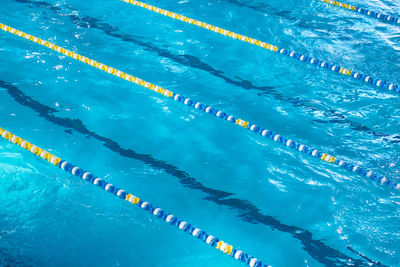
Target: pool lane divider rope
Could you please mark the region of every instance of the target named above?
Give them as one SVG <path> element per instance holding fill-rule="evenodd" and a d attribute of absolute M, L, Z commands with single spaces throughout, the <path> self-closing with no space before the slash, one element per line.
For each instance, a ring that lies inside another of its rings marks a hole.
<path fill-rule="evenodd" d="M 213 247 L 221 251 L 237 260 L 246 264 L 252 267 L 270 267 L 270 265 L 264 263 L 260 260 L 233 246 L 206 232 L 196 227 L 190 223 L 180 219 L 174 215 L 165 211 L 160 208 L 153 205 L 149 202 L 141 199 L 135 195 L 127 192 L 124 190 L 78 167 L 67 161 L 62 159 L 39 147 L 4 129 L 0 128 L 0 134 L 2 138 L 25 149 L 30 152 L 69 173 L 97 186 L 119 198 L 147 211 L 158 218 L 182 231 L 187 233 Z"/>
<path fill-rule="evenodd" d="M 143 8 L 144 8 L 162 15 L 194 25 L 229 37 L 235 39 L 246 42 L 251 44 L 298 60 L 304 62 L 339 73 L 340 74 L 354 78 L 376 86 L 377 87 L 388 90 L 395 93 L 400 94 L 400 86 L 396 84 L 392 83 L 363 74 L 359 72 L 356 72 L 340 66 L 305 55 L 276 46 L 244 35 L 238 34 L 234 32 L 199 21 L 176 13 L 153 6 L 139 1 L 131 0 L 119 0 Z"/>
<path fill-rule="evenodd" d="M 400 190 L 400 183 L 380 175 L 373 171 L 359 166 L 350 162 L 345 161 L 301 143 L 285 137 L 250 122 L 226 113 L 222 111 L 193 100 L 188 97 L 175 93 L 114 68 L 106 65 L 99 62 L 83 56 L 54 44 L 0 23 L 0 29 L 18 36 L 29 40 L 58 52 L 71 58 L 78 60 L 103 71 L 123 79 L 151 90 L 162 95 L 200 111 L 204 112 L 246 129 L 268 139 L 270 139 L 284 146 L 311 156 L 325 162 L 336 165 L 360 175 L 364 177 L 369 178 L 382 184 Z"/>
<path fill-rule="evenodd" d="M 390 22 L 400 24 L 400 17 L 397 17 L 389 15 L 375 11 L 372 11 L 361 7 L 357 7 L 352 5 L 343 3 L 338 1 L 328 0 L 317 0 L 325 3 L 340 7 L 359 13 L 364 14 L 371 17 L 377 18 L 381 20 L 386 22 Z"/>

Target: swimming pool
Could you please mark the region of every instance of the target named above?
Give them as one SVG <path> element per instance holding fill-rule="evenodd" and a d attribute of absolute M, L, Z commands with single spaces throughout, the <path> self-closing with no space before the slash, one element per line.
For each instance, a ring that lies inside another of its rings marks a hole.
<path fill-rule="evenodd" d="M 141 196 L 258 257 L 273 266 L 364 265 L 376 261 L 395 266 L 400 263 L 399 248 L 400 199 L 398 191 L 293 150 L 212 117 L 23 39 L 1 32 L 0 58 L 1 126 L 29 140 L 128 190 L 137 192 Z M 398 96 L 365 83 L 294 60 L 115 0 L 88 3 L 73 0 L 59 1 L 8 0 L 1 3 L 1 22 L 166 88 L 256 123 L 292 139 L 371 169 L 391 179 L 399 177 L 399 121 Z M 150 216 L 73 177 L 48 165 L 17 147 L 1 141 L 1 210 L 0 261 L 6 265 L 60 266 L 97 264 L 101 266 L 137 265 L 144 266 L 209 265 L 230 266 L 239 263 Z M 151 4 L 215 25 L 393 82 L 399 82 L 398 35 L 400 27 L 316 1 L 287 1 L 284 6 L 278 1 L 232 1 L 172 1 Z M 399 14 L 400 5 L 386 1 L 362 2 L 357 5 Z"/>

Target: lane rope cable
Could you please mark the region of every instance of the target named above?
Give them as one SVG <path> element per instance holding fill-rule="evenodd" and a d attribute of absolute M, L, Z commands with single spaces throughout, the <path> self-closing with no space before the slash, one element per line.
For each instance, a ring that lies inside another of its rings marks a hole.
<path fill-rule="evenodd" d="M 343 3 L 338 1 L 328 0 L 317 0 L 325 3 L 340 7 L 359 13 L 367 15 L 371 17 L 377 18 L 381 20 L 386 22 L 390 22 L 400 24 L 400 17 L 397 17 L 385 14 L 380 12 L 374 11 L 369 10 L 361 7 L 357 7 L 352 5 Z"/>
<path fill-rule="evenodd" d="M 294 51 L 290 51 L 284 48 L 280 48 L 277 46 L 243 35 L 218 27 L 166 10 L 135 0 L 119 0 L 127 3 L 141 7 L 168 17 L 188 23 L 235 39 L 249 43 L 280 54 L 285 55 L 303 62 L 306 62 L 310 64 L 336 72 L 343 75 L 352 77 L 354 78 L 376 86 L 377 87 L 384 89 L 400 94 L 400 86 L 396 84 L 392 83 L 363 74 L 359 72 L 356 72 L 340 66 L 316 59 L 316 58 L 301 54 Z"/>
<path fill-rule="evenodd" d="M 39 44 L 74 59 L 78 60 L 103 71 L 123 79 L 151 90 L 164 96 L 186 105 L 195 109 L 209 114 L 227 121 L 231 123 L 244 128 L 259 135 L 272 140 L 284 146 L 309 155 L 322 161 L 333 164 L 362 176 L 378 182 L 384 185 L 400 190 L 400 183 L 380 175 L 373 171 L 344 160 L 339 159 L 333 156 L 306 145 L 285 137 L 245 120 L 233 116 L 222 111 L 206 105 L 179 94 L 163 88 L 114 68 L 78 54 L 49 42 L 6 25 L 0 23 L 0 29 Z"/>
<path fill-rule="evenodd" d="M 139 207 L 167 223 L 185 232 L 230 256 L 239 261 L 245 263 L 251 267 L 271 267 L 267 264 L 263 264 L 261 260 L 249 255 L 245 252 L 231 245 L 185 221 L 180 219 L 174 215 L 163 210 L 153 205 L 149 202 L 145 201 L 134 195 L 125 191 L 86 171 L 81 168 L 74 165 L 21 138 L 0 127 L 0 134 L 2 138 L 25 149 L 30 152 L 67 172 L 84 180 L 98 186 L 102 189 L 111 193 L 117 197 Z"/>

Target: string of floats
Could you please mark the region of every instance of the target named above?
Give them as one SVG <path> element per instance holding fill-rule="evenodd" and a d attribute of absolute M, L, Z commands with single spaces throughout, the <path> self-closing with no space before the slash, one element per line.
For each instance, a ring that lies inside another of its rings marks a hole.
<path fill-rule="evenodd" d="M 124 190 L 112 184 L 107 182 L 103 179 L 98 177 L 67 161 L 60 158 L 41 148 L 2 128 L 0 128 L 0 136 L 7 141 L 19 146 L 41 158 L 51 164 L 57 166 L 63 170 L 88 182 L 95 185 L 119 198 L 139 207 L 160 219 L 164 222 L 176 227 L 176 228 L 193 236 L 214 248 L 219 250 L 239 261 L 244 263 L 252 267 L 271 267 L 269 265 L 239 249 L 200 229 L 188 222 L 180 219 L 174 215 L 165 211 L 160 208 L 155 206 L 149 202 L 141 199 L 135 195 L 127 192 Z"/>
<path fill-rule="evenodd" d="M 373 11 L 362 7 L 358 7 L 350 4 L 343 3 L 338 1 L 330 0 L 317 0 L 323 2 L 324 2 L 328 4 L 343 8 L 349 10 L 362 14 L 378 19 L 385 22 L 389 22 L 397 24 L 400 24 L 400 17 L 398 17 L 382 13 L 382 12 L 377 11 Z"/>

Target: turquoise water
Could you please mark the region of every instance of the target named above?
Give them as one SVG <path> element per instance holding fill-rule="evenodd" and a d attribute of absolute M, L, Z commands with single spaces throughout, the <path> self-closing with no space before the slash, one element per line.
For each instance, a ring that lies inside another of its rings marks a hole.
<path fill-rule="evenodd" d="M 0 32 L 0 126 L 113 183 L 163 208 L 274 266 L 366 266 L 378 261 L 383 265 L 400 266 L 400 196 L 398 192 L 337 167 L 281 146 L 244 130 L 56 53 L 50 50 L 7 33 Z M 67 48 L 171 90 L 249 120 L 281 134 L 376 171 L 391 179 L 400 179 L 400 120 L 399 97 L 366 84 L 264 50 L 115 0 L 91 1 L 67 0 L 63 1 L 3 0 L 0 4 L 1 22 Z M 231 258 L 148 214 L 54 167 L 13 145 L 0 140 L 0 266 L 204 266 L 242 266 Z M 390 81 L 400 83 L 400 27 L 316 1 L 269 1 L 213 0 L 207 1 L 165 1 L 148 3 L 197 19 Z M 357 1 L 357 6 L 399 14 L 400 4 L 393 1 L 364 1 Z"/>

